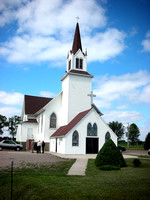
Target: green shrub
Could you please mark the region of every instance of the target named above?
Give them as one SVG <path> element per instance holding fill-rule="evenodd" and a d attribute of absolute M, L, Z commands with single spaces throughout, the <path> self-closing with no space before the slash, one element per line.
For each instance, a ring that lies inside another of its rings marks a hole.
<path fill-rule="evenodd" d="M 146 137 L 144 145 L 144 149 L 146 150 L 150 149 L 150 132 L 149 132 Z"/>
<path fill-rule="evenodd" d="M 112 140 L 111 139 L 105 142 L 105 143 L 97 155 L 96 159 L 95 160 L 96 167 L 97 166 L 111 165 L 121 167 L 125 167 L 127 166 L 125 161 L 121 153 Z"/>
<path fill-rule="evenodd" d="M 105 165 L 98 167 L 102 170 L 110 171 L 111 170 L 119 170 L 121 168 L 119 166 L 109 165 Z"/>
<path fill-rule="evenodd" d="M 142 162 L 138 159 L 135 159 L 134 158 L 133 163 L 135 167 L 140 167 L 141 163 Z"/>

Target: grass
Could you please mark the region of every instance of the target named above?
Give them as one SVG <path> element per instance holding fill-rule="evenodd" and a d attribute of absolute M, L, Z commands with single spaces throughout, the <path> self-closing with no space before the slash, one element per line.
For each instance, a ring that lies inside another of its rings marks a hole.
<path fill-rule="evenodd" d="M 14 182 L 13 187 L 13 200 L 18 200 L 22 199 L 27 200 L 46 200 L 50 199 L 61 200 L 94 200 L 117 199 L 121 200 L 125 199 L 129 200 L 140 199 L 138 200 L 150 199 L 150 195 L 149 191 L 150 187 L 150 160 L 146 159 L 141 159 L 142 164 L 140 168 L 135 168 L 133 164 L 133 159 L 126 159 L 128 166 L 120 170 L 106 171 L 100 170 L 95 166 L 94 162 L 95 160 L 90 159 L 88 162 L 88 168 L 87 166 L 86 176 L 83 177 L 79 176 L 66 176 L 68 170 L 71 166 L 75 160 L 61 162 L 57 164 L 47 165 L 38 165 L 38 166 L 29 164 L 26 166 L 23 162 L 21 170 L 20 168 L 14 169 L 14 173 L 13 178 Z M 0 170 L 0 199 L 10 199 L 10 169 Z"/>

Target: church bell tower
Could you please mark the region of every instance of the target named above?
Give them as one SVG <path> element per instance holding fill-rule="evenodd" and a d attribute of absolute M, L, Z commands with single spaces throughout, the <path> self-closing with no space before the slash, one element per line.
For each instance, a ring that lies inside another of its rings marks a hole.
<path fill-rule="evenodd" d="M 82 49 L 81 37 L 80 36 L 79 24 L 77 22 L 76 26 L 74 38 L 72 48 L 73 49 L 69 51 L 67 58 L 67 67 L 66 74 L 62 77 L 61 82 L 62 80 L 62 115 L 63 125 L 65 125 L 69 123 L 77 114 L 81 112 L 91 108 L 91 101 L 89 96 L 88 95 L 91 91 L 91 80 L 93 76 L 87 72 L 87 52 L 84 53 Z"/>
<path fill-rule="evenodd" d="M 72 48 L 73 49 L 69 51 L 67 58 L 67 72 L 71 70 L 78 70 L 87 71 L 87 52 L 84 53 L 82 49 L 82 47 L 80 35 L 79 24 L 77 23 L 76 27 L 75 32 Z"/>

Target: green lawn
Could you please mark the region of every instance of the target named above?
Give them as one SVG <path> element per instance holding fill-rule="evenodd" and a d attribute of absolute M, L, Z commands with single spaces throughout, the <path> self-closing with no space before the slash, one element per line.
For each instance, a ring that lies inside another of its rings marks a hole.
<path fill-rule="evenodd" d="M 141 159 L 142 164 L 140 168 L 135 168 L 132 163 L 134 159 L 126 159 L 128 167 L 115 171 L 102 171 L 95 167 L 94 160 L 90 159 L 88 163 L 87 171 L 85 177 L 75 176 L 67 176 L 66 174 L 68 170 L 74 161 L 68 161 L 59 163 L 55 165 L 41 165 L 37 167 L 36 165 L 28 165 L 26 168 L 24 165 L 22 169 L 14 169 L 14 183 L 13 200 L 15 199 L 20 200 L 18 199 L 30 200 L 34 199 L 39 200 L 41 199 L 46 200 L 51 199 L 56 200 L 60 199 L 61 200 L 95 200 L 124 199 L 131 200 L 139 199 L 143 200 L 146 199 L 150 199 L 150 160 L 146 159 Z M 0 199 L 4 200 L 6 199 L 10 199 L 10 169 L 0 170 Z"/>

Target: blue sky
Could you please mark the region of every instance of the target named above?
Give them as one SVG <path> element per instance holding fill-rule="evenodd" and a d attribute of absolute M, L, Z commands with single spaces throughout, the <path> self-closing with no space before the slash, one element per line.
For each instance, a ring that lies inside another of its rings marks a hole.
<path fill-rule="evenodd" d="M 104 115 L 103 117 L 107 122 L 114 121 L 122 122 L 125 126 L 129 123 L 136 123 L 140 129 L 141 134 L 140 139 L 145 141 L 145 137 L 150 130 L 150 25 L 149 21 L 150 17 L 150 0 L 74 0 L 70 1 L 56 0 L 0 0 L 0 72 L 1 76 L 0 81 L 0 113 L 8 117 L 21 114 L 21 110 L 24 94 L 32 95 L 53 97 L 61 91 L 61 78 L 64 74 L 66 69 L 66 59 L 68 51 L 71 50 L 76 23 L 76 16 L 80 17 L 79 23 L 83 50 L 87 49 L 88 55 L 87 59 L 88 63 L 88 72 L 94 75 L 92 86 L 93 90 L 96 95 L 94 102 Z"/>

